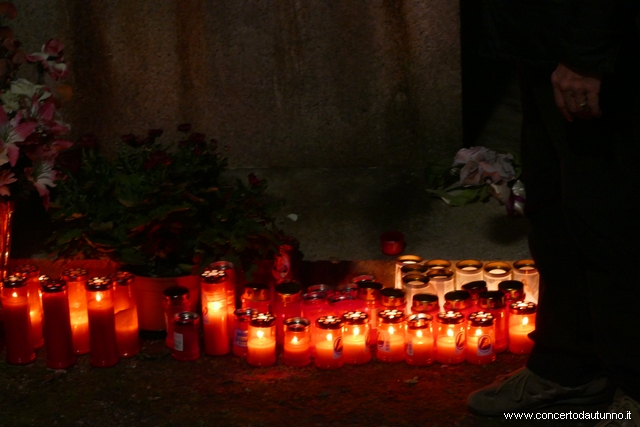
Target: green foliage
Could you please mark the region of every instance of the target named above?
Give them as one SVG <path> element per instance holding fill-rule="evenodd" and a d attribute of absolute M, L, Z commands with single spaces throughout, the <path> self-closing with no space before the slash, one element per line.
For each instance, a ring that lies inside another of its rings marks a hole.
<path fill-rule="evenodd" d="M 272 257 L 281 243 L 282 235 L 275 225 L 273 217 L 277 204 L 266 196 L 267 182 L 251 176 L 247 185 L 240 180 L 232 181 L 223 177 L 228 160 L 218 153 L 215 141 L 205 141 L 202 134 L 192 134 L 176 144 L 163 144 L 158 141 L 159 131 L 150 131 L 148 138 L 142 139 L 129 135 L 116 145 L 116 156 L 112 160 L 91 146 L 80 149 L 80 166 L 67 171 L 53 195 L 52 212 L 57 228 L 50 242 L 50 252 L 57 257 L 76 258 L 110 258 L 127 266 L 137 273 L 152 276 L 175 276 L 198 271 L 212 261 L 225 258 L 248 266 L 254 259 Z"/>

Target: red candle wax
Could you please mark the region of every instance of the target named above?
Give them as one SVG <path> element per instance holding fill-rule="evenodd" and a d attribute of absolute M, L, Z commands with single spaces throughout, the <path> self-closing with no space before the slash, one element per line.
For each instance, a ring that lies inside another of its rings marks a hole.
<path fill-rule="evenodd" d="M 88 281 L 86 286 L 87 294 L 87 304 L 89 325 L 90 345 L 90 362 L 92 366 L 99 367 L 108 367 L 113 366 L 118 363 L 119 359 L 117 349 L 115 327 L 115 318 L 112 294 L 112 283 L 110 279 L 105 277 L 96 277 Z"/>
<path fill-rule="evenodd" d="M 224 272 L 205 271 L 201 276 L 202 304 L 204 339 L 204 349 L 206 354 L 211 355 L 223 355 L 229 353 L 230 349 L 230 344 L 228 324 L 228 312 L 226 290 L 226 283 L 227 279 Z"/>
<path fill-rule="evenodd" d="M 199 333 L 200 317 L 197 313 L 189 312 L 183 312 L 175 314 L 172 321 L 173 340 L 172 338 L 173 346 L 172 357 L 179 361 L 190 361 L 197 360 L 200 356 Z"/>
<path fill-rule="evenodd" d="M 29 310 L 28 290 L 26 280 L 23 276 L 18 276 L 12 275 L 4 279 L 4 285 L 2 294 L 3 314 L 5 337 L 7 352 L 6 358 L 8 363 L 13 364 L 25 364 L 32 363 L 36 358 L 31 339 L 30 308 Z"/>
<path fill-rule="evenodd" d="M 310 364 L 310 322 L 307 318 L 299 317 L 285 319 L 284 325 L 285 329 L 284 336 L 284 349 L 283 360 L 286 365 L 300 367 Z"/>
<path fill-rule="evenodd" d="M 132 357 L 139 353 L 140 349 L 138 319 L 136 303 L 131 285 L 134 280 L 134 275 L 127 272 L 121 271 L 111 274 L 109 277 L 115 285 L 113 290 L 115 318 L 116 340 L 118 356 L 123 358 Z"/>
<path fill-rule="evenodd" d="M 85 354 L 89 353 L 90 347 L 90 343 L 87 308 L 87 297 L 85 288 L 88 278 L 88 273 L 85 269 L 77 268 L 64 270 L 60 278 L 66 281 L 68 288 L 69 309 L 74 349 L 76 354 Z"/>
<path fill-rule="evenodd" d="M 72 334 L 70 322 L 67 286 L 63 280 L 41 280 L 43 313 L 44 315 L 44 327 L 43 331 L 45 340 L 46 358 L 46 366 L 52 369 L 62 369 L 70 367 L 76 363 L 76 358 L 73 346 Z"/>
<path fill-rule="evenodd" d="M 23 265 L 17 266 L 13 269 L 13 274 L 26 277 L 29 295 L 30 318 L 31 324 L 31 337 L 34 349 L 40 348 L 44 345 L 42 317 L 42 306 L 40 292 L 39 269 L 34 265 L 27 264 Z"/>
<path fill-rule="evenodd" d="M 530 339 L 528 335 L 535 330 L 536 304 L 532 302 L 520 301 L 522 302 L 512 303 L 510 307 L 509 324 L 509 341 L 508 348 L 509 352 L 519 354 L 529 354 L 533 348 L 534 342 Z"/>
<path fill-rule="evenodd" d="M 343 348 L 343 359 L 346 364 L 352 364 L 356 365 L 368 363 L 373 358 L 367 342 L 369 330 L 369 317 L 366 313 L 359 311 L 351 311 L 343 314 L 342 318 L 343 322 L 343 336 L 342 340 Z"/>

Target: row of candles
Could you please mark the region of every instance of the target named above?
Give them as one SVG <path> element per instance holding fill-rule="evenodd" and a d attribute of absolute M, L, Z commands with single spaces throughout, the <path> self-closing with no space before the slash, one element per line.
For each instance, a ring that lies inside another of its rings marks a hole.
<path fill-rule="evenodd" d="M 272 335 L 280 348 L 284 348 L 285 362 L 291 359 L 286 353 L 308 346 L 308 352 L 316 361 L 329 341 L 326 336 L 318 343 L 317 331 L 328 329 L 333 340 L 334 357 L 356 339 L 349 334 L 365 338 L 370 355 L 377 345 L 378 358 L 385 361 L 384 350 L 394 348 L 394 354 L 399 353 L 395 344 L 403 335 L 402 346 L 410 354 L 416 346 L 412 340 L 404 340 L 415 330 L 426 336 L 434 336 L 434 319 L 440 324 L 440 311 L 462 312 L 462 321 L 456 321 L 463 332 L 472 322 L 466 319 L 474 311 L 482 311 L 483 325 L 493 331 L 492 348 L 498 352 L 504 350 L 507 339 L 505 322 L 508 304 L 525 297 L 524 287 L 533 288 L 537 270 L 531 261 L 486 264 L 473 260 L 460 261 L 454 268 L 445 260 L 424 261 L 415 256 L 407 255 L 397 258 L 395 287 L 385 288 L 371 276 L 360 276 L 335 291 L 323 285 L 310 286 L 304 295 L 301 286 L 296 282 L 282 283 L 274 288 L 260 284 L 247 284 L 242 297 L 242 308 L 236 310 L 235 285 L 235 270 L 232 264 L 225 261 L 214 263 L 201 275 L 201 314 L 190 311 L 189 294 L 187 288 L 175 287 L 167 289 L 164 296 L 167 343 L 177 360 L 192 360 L 200 355 L 200 324 L 202 320 L 204 354 L 215 355 L 233 353 L 247 358 L 249 364 L 264 365 L 254 361 L 253 354 L 263 354 L 266 350 L 251 351 L 253 344 L 264 344 Z M 36 266 L 24 265 L 15 268 L 3 282 L 2 311 L 7 348 L 7 362 L 15 364 L 31 363 L 35 358 L 35 350 L 46 344 L 47 367 L 64 368 L 75 364 L 76 356 L 89 353 L 91 365 L 102 367 L 113 366 L 123 357 L 132 357 L 140 351 L 136 305 L 132 287 L 134 276 L 125 272 L 116 272 L 107 277 L 90 277 L 85 269 L 68 269 L 56 280 L 40 275 Z M 525 280 L 511 280 L 511 271 L 526 271 Z M 458 357 L 445 363 L 458 363 L 469 351 L 457 349 Z M 501 270 L 501 290 L 497 289 L 498 281 L 486 273 L 496 275 L 496 270 Z M 377 328 L 388 322 L 394 333 Z M 467 345 L 469 340 L 457 336 L 455 343 Z M 284 333 L 295 334 L 285 343 Z M 529 320 L 528 333 L 535 322 Z M 482 290 L 490 293 L 481 297 Z"/>

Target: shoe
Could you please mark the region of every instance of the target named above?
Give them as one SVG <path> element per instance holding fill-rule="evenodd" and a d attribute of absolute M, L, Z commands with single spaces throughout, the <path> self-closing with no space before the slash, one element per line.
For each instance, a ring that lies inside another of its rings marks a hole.
<path fill-rule="evenodd" d="M 632 399 L 624 393 L 621 389 L 617 389 L 614 397 L 614 401 L 605 413 L 613 415 L 617 415 L 615 419 L 601 421 L 594 427 L 640 427 L 640 403 Z"/>
<path fill-rule="evenodd" d="M 588 405 L 611 401 L 613 391 L 607 378 L 601 377 L 579 387 L 564 387 L 556 383 L 543 379 L 525 367 L 515 371 L 508 375 L 498 377 L 497 381 L 484 388 L 476 391 L 469 396 L 467 402 L 470 411 L 478 415 L 497 416 L 510 412 L 529 411 L 557 404 L 573 404 Z"/>

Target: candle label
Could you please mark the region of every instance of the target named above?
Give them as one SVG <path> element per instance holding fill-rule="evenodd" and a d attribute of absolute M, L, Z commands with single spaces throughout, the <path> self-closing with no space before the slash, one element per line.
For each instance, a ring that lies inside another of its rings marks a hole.
<path fill-rule="evenodd" d="M 478 356 L 486 356 L 492 354 L 493 348 L 493 344 L 490 335 L 483 335 L 478 338 L 477 353 Z"/>
<path fill-rule="evenodd" d="M 338 359 L 342 357 L 343 349 L 342 338 L 343 337 L 339 336 L 334 340 L 333 347 L 333 357 L 334 359 Z"/>
<path fill-rule="evenodd" d="M 391 352 L 391 342 L 390 335 L 387 331 L 379 330 L 378 331 L 378 341 L 377 346 L 378 350 L 387 353 Z"/>
<path fill-rule="evenodd" d="M 206 307 L 203 307 L 203 317 L 202 315 L 203 320 L 203 324 L 209 324 L 210 322 L 209 323 L 208 307 L 204 306 Z"/>
<path fill-rule="evenodd" d="M 412 356 L 414 355 L 413 350 L 412 341 L 409 341 L 406 346 L 406 353 L 408 356 Z"/>
<path fill-rule="evenodd" d="M 184 349 L 183 334 L 175 332 L 174 333 L 174 349 L 178 351 L 184 351 Z"/>
<path fill-rule="evenodd" d="M 455 353 L 458 354 L 462 353 L 465 349 L 465 336 L 464 331 L 459 331 L 456 336 L 455 343 L 456 348 Z"/>
<path fill-rule="evenodd" d="M 248 335 L 248 331 L 239 329 L 235 329 L 235 334 L 234 339 L 235 345 L 239 346 L 240 347 L 247 347 Z"/>

